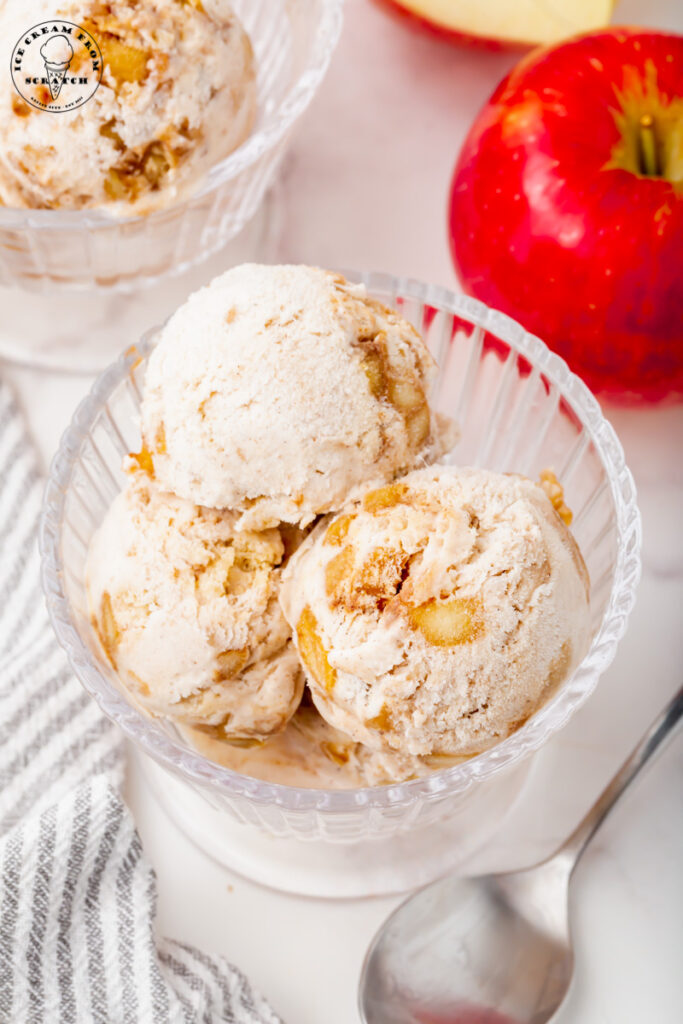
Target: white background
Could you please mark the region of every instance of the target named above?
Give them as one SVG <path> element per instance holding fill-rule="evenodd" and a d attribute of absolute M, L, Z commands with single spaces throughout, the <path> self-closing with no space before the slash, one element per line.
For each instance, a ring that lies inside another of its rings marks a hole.
<path fill-rule="evenodd" d="M 283 217 L 279 258 L 402 273 L 452 287 L 455 283 L 448 255 L 445 212 L 448 183 L 457 152 L 472 117 L 517 57 L 453 47 L 409 32 L 364 0 L 348 0 L 344 33 L 327 80 L 303 122 L 284 164 L 280 186 Z M 587 704 L 541 754 L 511 821 L 472 866 L 477 870 L 531 864 L 563 837 L 593 800 L 655 713 L 682 682 L 683 540 L 683 407 L 645 411 L 606 409 L 624 445 L 638 485 L 644 520 L 644 574 L 631 626 L 614 663 Z M 573 915 L 577 955 L 575 985 L 556 1024 L 677 1024 L 682 1019 L 683 863 L 683 741 L 676 741 L 602 830 L 574 878 Z M 132 763 L 127 793 L 159 880 L 159 932 L 227 955 L 258 985 L 289 1024 L 357 1024 L 355 998 L 358 973 L 366 945 L 396 899 L 337 903 L 302 899 L 269 892 L 219 868 L 194 849 L 157 809 Z M 2 368 L 17 387 L 46 461 L 89 380 Z M 683 4 L 678 0 L 624 0 L 615 13 L 620 21 L 683 29 Z"/>

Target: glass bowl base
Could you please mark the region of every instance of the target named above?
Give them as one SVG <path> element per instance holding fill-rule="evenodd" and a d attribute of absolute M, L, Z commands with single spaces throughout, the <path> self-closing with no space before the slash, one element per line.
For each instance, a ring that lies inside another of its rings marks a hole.
<path fill-rule="evenodd" d="M 489 780 L 471 788 L 445 820 L 427 824 L 416 821 L 413 827 L 383 838 L 342 841 L 280 837 L 236 820 L 229 812 L 213 807 L 199 792 L 159 766 L 154 760 L 135 752 L 143 774 L 153 794 L 168 817 L 202 851 L 223 866 L 263 886 L 294 894 L 320 898 L 347 899 L 401 894 L 422 886 L 459 866 L 486 843 L 497 832 L 523 790 L 534 760 L 529 758 Z"/>
<path fill-rule="evenodd" d="M 189 294 L 234 265 L 246 262 L 274 262 L 279 236 L 281 202 L 279 189 L 270 191 L 252 219 L 239 234 L 217 252 L 193 264 L 178 275 L 162 277 L 152 283 L 143 280 L 140 287 L 123 293 L 104 287 L 78 290 L 64 286 L 42 287 L 38 290 L 19 290 L 16 285 L 0 287 L 0 308 L 3 312 L 0 324 L 0 357 L 16 364 L 46 370 L 88 375 L 99 372 L 153 325 L 164 322 Z"/>

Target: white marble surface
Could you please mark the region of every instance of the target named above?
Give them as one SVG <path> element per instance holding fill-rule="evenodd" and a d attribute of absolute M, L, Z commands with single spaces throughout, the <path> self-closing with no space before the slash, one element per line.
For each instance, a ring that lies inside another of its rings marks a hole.
<path fill-rule="evenodd" d="M 445 214 L 448 181 L 458 148 L 471 117 L 515 58 L 509 55 L 457 49 L 408 33 L 363 0 L 348 0 L 346 29 L 327 81 L 303 123 L 285 163 L 282 178 L 283 224 L 277 254 L 283 258 L 399 272 L 451 286 L 455 283 L 447 252 Z M 615 661 L 584 708 L 542 752 L 518 807 L 499 835 L 476 860 L 476 869 L 529 864 L 552 848 L 580 817 L 655 713 L 680 684 L 683 659 L 683 545 L 680 525 L 683 521 L 683 407 L 645 411 L 609 409 L 637 481 L 644 520 L 644 574 L 632 623 Z M 577 980 L 557 1024 L 676 1024 L 681 1020 L 683 929 L 683 816 L 681 812 L 683 742 L 679 739 L 652 769 L 601 832 L 577 874 L 573 895 Z M 127 793 L 159 880 L 159 927 L 162 932 L 227 954 L 260 985 L 289 1024 L 354 1024 L 357 977 L 365 946 L 396 900 L 330 903 L 287 896 L 262 889 L 215 866 L 170 825 L 152 800 L 132 762 Z M 46 463 L 89 380 L 2 367 L 2 373 L 15 382 Z M 683 9 L 677 0 L 625 0 L 618 9 L 620 21 L 683 29 Z"/>

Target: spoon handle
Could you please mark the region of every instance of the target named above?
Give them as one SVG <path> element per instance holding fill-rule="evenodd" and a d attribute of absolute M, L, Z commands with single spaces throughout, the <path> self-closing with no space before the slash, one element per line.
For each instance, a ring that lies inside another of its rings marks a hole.
<path fill-rule="evenodd" d="M 680 722 L 683 715 L 683 687 L 678 692 L 663 710 L 623 764 L 601 795 L 560 849 L 556 852 L 555 857 L 567 861 L 570 872 L 579 859 L 588 843 L 628 787 L 653 756 L 672 735 L 675 728 Z"/>

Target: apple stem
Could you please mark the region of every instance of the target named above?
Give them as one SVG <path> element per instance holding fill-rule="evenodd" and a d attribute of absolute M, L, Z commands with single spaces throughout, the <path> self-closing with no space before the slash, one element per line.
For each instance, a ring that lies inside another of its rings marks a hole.
<path fill-rule="evenodd" d="M 649 114 L 643 114 L 640 119 L 639 126 L 640 158 L 641 170 L 643 174 L 656 177 L 662 176 L 659 166 L 653 116 Z"/>

